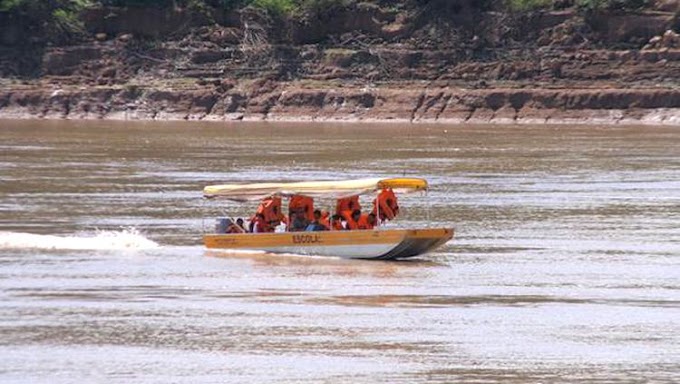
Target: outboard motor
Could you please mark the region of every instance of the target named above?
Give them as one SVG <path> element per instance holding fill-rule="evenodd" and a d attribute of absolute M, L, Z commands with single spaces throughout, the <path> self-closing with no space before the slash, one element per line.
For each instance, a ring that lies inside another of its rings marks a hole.
<path fill-rule="evenodd" d="M 226 234 L 229 227 L 232 223 L 231 219 L 224 217 L 220 217 L 216 219 L 215 229 L 216 233 L 221 234 Z"/>

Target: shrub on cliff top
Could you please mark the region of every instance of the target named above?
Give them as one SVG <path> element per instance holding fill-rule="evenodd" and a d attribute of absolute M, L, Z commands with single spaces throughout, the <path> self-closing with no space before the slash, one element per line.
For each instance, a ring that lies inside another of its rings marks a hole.
<path fill-rule="evenodd" d="M 100 0 L 96 3 L 106 6 L 123 7 L 153 7 L 157 8 L 180 7 L 203 7 L 208 6 L 223 9 L 232 9 L 242 7 L 249 4 L 253 0 L 171 0 Z"/>
<path fill-rule="evenodd" d="M 150 7 L 163 8 L 177 5 L 174 0 L 99 0 L 99 4 L 107 6 L 124 7 Z"/>
<path fill-rule="evenodd" d="M 650 1 L 648 0 L 577 0 L 576 5 L 581 9 L 586 11 L 609 10 L 630 10 L 639 9 L 649 5 Z"/>
<path fill-rule="evenodd" d="M 77 39 L 82 36 L 84 32 L 84 28 L 82 20 L 80 20 L 79 15 L 82 10 L 92 5 L 91 0 L 53 0 L 49 1 L 39 0 L 0 0 L 0 11 L 7 12 L 22 21 L 28 31 L 36 33 L 47 41 L 54 43 L 66 43 Z"/>
<path fill-rule="evenodd" d="M 37 14 L 51 13 L 53 11 L 57 9 L 63 9 L 67 11 L 76 11 L 80 10 L 92 4 L 90 0 L 55 0 L 51 1 L 37 0 L 0 0 L 0 11 L 10 12 L 25 13 L 31 12 Z"/>
<path fill-rule="evenodd" d="M 513 11 L 530 11 L 543 8 L 551 8 L 553 1 L 551 0 L 508 0 L 507 3 L 508 8 Z"/>
<path fill-rule="evenodd" d="M 250 3 L 255 7 L 265 10 L 272 15 L 277 16 L 281 16 L 289 14 L 296 9 L 297 5 L 293 0 L 254 0 Z"/>

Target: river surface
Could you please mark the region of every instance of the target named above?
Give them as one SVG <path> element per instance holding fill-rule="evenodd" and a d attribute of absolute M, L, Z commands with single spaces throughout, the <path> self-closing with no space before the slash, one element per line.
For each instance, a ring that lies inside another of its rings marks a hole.
<path fill-rule="evenodd" d="M 680 130 L 672 127 L 371 125 L 73 122 L 0 121 L 0 383 L 555 383 L 680 383 Z M 250 181 L 333 179 L 402 175 L 428 178 L 433 188 L 428 195 L 401 196 L 402 226 L 435 224 L 456 227 L 456 238 L 435 252 L 408 262 L 373 262 L 310 257 L 211 253 L 202 248 L 201 233 L 218 214 L 247 215 L 256 207 L 202 201 L 201 188 L 207 184 Z"/>

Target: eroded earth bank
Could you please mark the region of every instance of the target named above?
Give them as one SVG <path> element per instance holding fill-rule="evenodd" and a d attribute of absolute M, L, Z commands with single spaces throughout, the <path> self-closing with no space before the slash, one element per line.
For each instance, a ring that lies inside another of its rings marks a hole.
<path fill-rule="evenodd" d="M 346 2 L 312 10 L 294 17 L 282 17 L 252 8 L 228 11 L 209 8 L 98 7 L 83 10 L 83 33 L 67 41 L 56 41 L 29 31 L 26 19 L 0 12 L 0 117 L 9 118 L 268 120 L 396 120 L 436 122 L 621 123 L 680 124 L 680 6 L 677 1 L 659 1 L 637 10 L 585 10 L 567 5 L 561 9 L 518 11 L 477 6 L 475 1 Z"/>

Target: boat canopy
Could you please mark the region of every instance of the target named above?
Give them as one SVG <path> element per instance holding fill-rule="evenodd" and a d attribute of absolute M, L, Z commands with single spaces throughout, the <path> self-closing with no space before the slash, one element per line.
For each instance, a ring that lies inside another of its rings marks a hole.
<path fill-rule="evenodd" d="M 399 193 L 404 193 L 428 190 L 427 180 L 416 178 L 371 178 L 369 179 L 361 179 L 334 181 L 282 182 L 276 183 L 232 184 L 206 186 L 203 191 L 205 198 L 222 198 L 235 201 L 257 201 L 272 196 L 289 197 L 295 195 L 301 195 L 316 198 L 339 198 L 372 193 L 384 189 L 390 188 Z"/>

